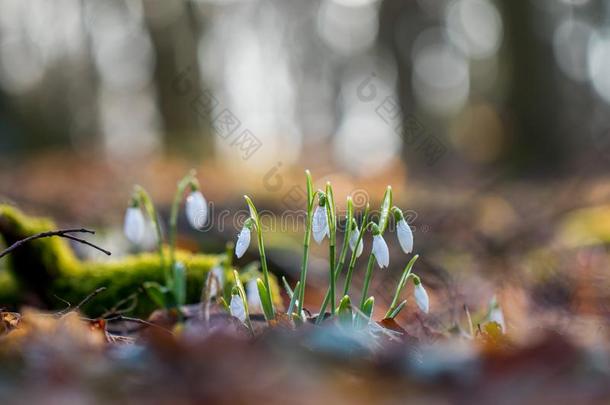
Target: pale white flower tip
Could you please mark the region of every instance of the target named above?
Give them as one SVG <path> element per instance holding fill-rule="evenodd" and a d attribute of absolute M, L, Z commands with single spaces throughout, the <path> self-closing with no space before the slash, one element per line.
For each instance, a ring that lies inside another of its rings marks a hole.
<path fill-rule="evenodd" d="M 207 202 L 203 194 L 199 191 L 192 191 L 188 196 L 186 200 L 186 215 L 189 223 L 194 229 L 198 230 L 202 230 L 207 222 L 208 212 Z"/>
<path fill-rule="evenodd" d="M 254 308 L 259 310 L 262 309 L 262 305 L 258 289 L 257 281 L 256 279 L 252 279 L 247 282 L 246 287 L 246 294 L 250 311 Z"/>
<path fill-rule="evenodd" d="M 145 219 L 141 210 L 139 207 L 129 207 L 126 211 L 124 222 L 124 232 L 126 236 L 129 241 L 135 244 L 139 244 L 142 242 L 146 226 Z"/>
<path fill-rule="evenodd" d="M 243 301 L 239 295 L 236 294 L 232 296 L 230 304 L 230 314 L 234 317 L 238 319 L 243 323 L 246 321 L 246 314 L 245 307 Z"/>
<path fill-rule="evenodd" d="M 327 220 L 326 211 L 325 207 L 317 206 L 312 219 L 312 233 L 315 241 L 319 244 L 321 243 L 325 236 L 329 235 L 329 229 Z"/>
<path fill-rule="evenodd" d="M 356 243 L 357 243 L 360 236 L 360 232 L 358 228 L 354 229 L 352 233 L 349 241 L 350 247 L 352 251 L 355 251 L 356 257 L 360 257 L 363 252 L 363 240 L 360 240 L 360 242 L 356 250 Z"/>
<path fill-rule="evenodd" d="M 397 234 L 400 245 L 403 251 L 408 254 L 413 251 L 413 234 L 410 227 L 406 221 L 403 219 L 398 222 L 397 229 Z"/>
<path fill-rule="evenodd" d="M 387 245 L 385 241 L 381 235 L 375 235 L 373 239 L 373 244 L 372 253 L 374 254 L 378 264 L 380 268 L 383 268 L 389 266 L 389 250 Z"/>
<path fill-rule="evenodd" d="M 235 253 L 238 258 L 240 258 L 244 255 L 248 248 L 250 244 L 251 240 L 251 231 L 248 227 L 244 226 L 239 234 L 235 249 Z"/>
<path fill-rule="evenodd" d="M 421 283 L 420 283 L 415 286 L 414 291 L 414 297 L 417 305 L 423 313 L 429 313 L 429 297 L 425 289 Z"/>
<path fill-rule="evenodd" d="M 489 317 L 489 321 L 492 322 L 496 322 L 500 327 L 503 333 L 504 333 L 506 329 L 504 317 L 502 309 L 498 306 L 497 305 L 491 309 Z"/>

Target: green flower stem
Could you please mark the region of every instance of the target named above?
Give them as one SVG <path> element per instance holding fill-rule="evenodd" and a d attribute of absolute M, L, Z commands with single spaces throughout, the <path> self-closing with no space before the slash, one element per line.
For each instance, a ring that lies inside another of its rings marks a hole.
<path fill-rule="evenodd" d="M 348 295 L 355 266 L 357 259 L 357 248 L 363 241 L 363 237 L 369 226 L 368 218 L 370 209 L 370 205 L 367 203 L 364 214 L 362 224 L 362 228 L 359 235 L 356 245 L 356 249 L 352 253 L 345 282 L 343 296 Z"/>
<path fill-rule="evenodd" d="M 146 211 L 148 216 L 153 222 L 157 236 L 157 245 L 161 268 L 163 269 L 166 282 L 166 287 L 170 288 L 172 277 L 170 269 L 165 266 L 165 261 L 163 249 L 163 241 L 161 229 L 156 210 L 150 196 L 143 187 L 137 185 L 135 188 L 135 193 L 138 199 Z"/>
<path fill-rule="evenodd" d="M 260 257 L 264 283 L 268 295 L 272 294 L 269 280 L 269 274 L 263 238 L 262 233 L 262 228 L 259 216 L 255 206 L 251 199 L 247 196 L 244 196 L 250 210 L 251 216 L 255 222 L 258 242 L 259 253 Z M 275 310 L 270 296 L 269 298 L 271 305 L 271 316 L 275 317 Z"/>
<path fill-rule="evenodd" d="M 310 171 L 306 169 L 307 187 L 307 213 L 303 246 L 304 251 L 303 254 L 302 264 L 300 278 L 300 286 L 298 300 L 297 313 L 301 314 L 303 309 L 305 293 L 306 279 L 307 275 L 309 251 L 311 238 L 312 229 L 313 213 L 315 201 L 313 189 L 313 183 Z"/>
<path fill-rule="evenodd" d="M 395 293 L 391 304 L 387 312 L 385 317 L 389 318 L 392 314 L 398 308 L 400 295 L 407 283 L 408 279 L 412 276 L 417 277 L 412 274 L 412 269 L 415 263 L 419 256 L 415 255 L 408 263 L 405 268 L 397 286 L 396 292 Z"/>
<path fill-rule="evenodd" d="M 182 179 L 178 184 L 171 208 L 169 228 L 169 256 L 170 254 L 169 264 L 170 270 L 174 268 L 175 264 L 175 253 L 177 229 L 177 222 L 180 205 L 186 190 L 189 186 L 194 190 L 198 188 L 198 186 L 195 177 L 195 171 L 193 170 Z"/>
<path fill-rule="evenodd" d="M 343 243 L 338 262 L 335 269 L 334 274 L 334 282 L 336 286 L 337 277 L 338 278 L 343 269 L 349 245 L 349 241 L 351 234 L 352 230 L 353 210 L 353 200 L 349 196 L 347 202 L 347 207 L 346 228 Z M 325 311 L 331 296 L 330 286 L 323 301 L 320 313 L 322 313 Z"/>
<path fill-rule="evenodd" d="M 360 305 L 360 309 L 363 310 L 367 297 L 367 295 L 370 284 L 372 277 L 372 273 L 375 261 L 375 255 L 371 253 L 367 266 L 367 270 L 366 270 Z"/>
<path fill-rule="evenodd" d="M 384 195 L 382 202 L 378 226 L 379 234 L 382 236 L 387 226 L 392 204 L 392 190 L 391 186 L 388 186 Z M 360 309 L 363 310 L 366 302 L 368 291 L 372 277 L 372 273 L 376 256 L 372 253 L 368 262 L 362 293 L 360 305 Z"/>
<path fill-rule="evenodd" d="M 336 208 L 334 196 L 331 184 L 327 182 L 326 189 L 326 194 L 327 198 L 326 211 L 330 237 L 329 238 L 329 264 L 330 262 L 329 276 L 330 286 L 329 284 L 330 301 L 331 313 L 333 316 L 336 310 L 335 299 L 335 288 L 336 280 L 335 282 L 336 252 Z"/>

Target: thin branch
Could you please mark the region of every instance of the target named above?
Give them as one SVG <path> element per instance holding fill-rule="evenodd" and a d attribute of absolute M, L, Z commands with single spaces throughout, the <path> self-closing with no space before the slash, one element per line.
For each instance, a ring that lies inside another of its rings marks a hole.
<path fill-rule="evenodd" d="M 173 335 L 172 331 L 161 326 L 138 318 L 124 316 L 122 315 L 117 315 L 117 316 L 109 318 L 103 319 L 107 322 L 116 321 L 120 321 L 131 322 L 147 326 L 148 327 L 153 327 L 161 330 Z"/>
<path fill-rule="evenodd" d="M 95 290 L 84 298 L 75 308 L 74 306 L 74 310 L 78 310 L 84 305 L 100 293 L 106 290 L 108 288 L 106 287 L 100 287 Z"/>
<path fill-rule="evenodd" d="M 43 238 L 57 236 L 67 238 L 94 248 L 108 255 L 112 253 L 92 243 L 68 234 L 73 233 L 80 233 L 95 234 L 95 231 L 82 228 L 73 228 L 71 229 L 66 229 L 54 231 L 49 231 L 36 234 L 23 239 L 16 242 L 4 250 L 0 254 L 0 259 L 27 243 L 33 240 Z"/>

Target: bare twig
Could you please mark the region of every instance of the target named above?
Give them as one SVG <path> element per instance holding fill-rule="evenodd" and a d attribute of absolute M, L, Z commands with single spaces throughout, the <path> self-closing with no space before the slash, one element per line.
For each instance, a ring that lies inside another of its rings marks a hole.
<path fill-rule="evenodd" d="M 106 290 L 108 288 L 106 287 L 100 287 L 95 290 L 84 298 L 74 309 L 74 310 L 78 310 L 84 305 L 100 293 Z"/>
<path fill-rule="evenodd" d="M 161 330 L 173 335 L 173 332 L 159 325 L 146 321 L 142 319 L 120 315 L 117 315 L 117 316 L 109 318 L 103 319 L 107 322 L 118 321 L 122 321 L 135 323 L 143 325 L 149 327 L 153 327 Z"/>
<path fill-rule="evenodd" d="M 57 236 L 67 238 L 92 247 L 108 255 L 112 253 L 92 243 L 70 235 L 70 233 L 82 233 L 95 234 L 95 231 L 82 228 L 74 228 L 72 229 L 66 229 L 54 231 L 49 231 L 36 234 L 23 239 L 16 242 L 4 250 L 0 254 L 0 259 L 27 243 L 33 240 L 43 238 Z"/>
<path fill-rule="evenodd" d="M 138 303 L 138 296 L 142 293 L 141 289 L 138 290 L 127 297 L 118 301 L 115 305 L 99 317 L 102 318 L 109 318 L 117 315 L 121 315 L 130 312 L 135 309 Z M 121 306 L 130 301 L 132 301 L 130 305 L 126 307 L 121 309 Z"/>

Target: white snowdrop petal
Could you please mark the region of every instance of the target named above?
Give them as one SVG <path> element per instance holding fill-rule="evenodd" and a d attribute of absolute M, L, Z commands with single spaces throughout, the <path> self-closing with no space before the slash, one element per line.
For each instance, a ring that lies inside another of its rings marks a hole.
<path fill-rule="evenodd" d="M 410 227 L 404 219 L 398 222 L 397 229 L 397 234 L 400 245 L 403 251 L 408 254 L 413 251 L 413 234 Z"/>
<path fill-rule="evenodd" d="M 246 321 L 246 314 L 244 304 L 240 296 L 236 294 L 237 295 L 233 295 L 230 304 L 230 314 L 240 320 L 242 323 Z"/>
<path fill-rule="evenodd" d="M 136 207 L 129 207 L 126 211 L 124 223 L 124 232 L 126 236 L 129 241 L 135 244 L 140 244 L 143 238 L 145 230 L 145 220 L 142 212 L 140 208 Z"/>
<path fill-rule="evenodd" d="M 253 309 L 262 310 L 262 304 L 261 302 L 256 279 L 252 279 L 246 283 L 246 295 L 251 313 Z"/>
<path fill-rule="evenodd" d="M 321 243 L 325 236 L 329 235 L 329 230 L 327 220 L 326 211 L 324 207 L 318 206 L 314 212 L 312 220 L 312 232 L 314 239 L 318 244 Z"/>
<path fill-rule="evenodd" d="M 388 267 L 389 263 L 389 250 L 387 245 L 385 241 L 381 235 L 375 235 L 373 241 L 373 246 L 372 253 L 374 254 L 378 264 L 380 268 Z"/>
<path fill-rule="evenodd" d="M 354 229 L 356 230 L 353 230 L 349 241 L 351 250 L 356 252 L 356 257 L 360 257 L 363 251 L 363 240 L 360 240 L 360 242 L 356 250 L 356 243 L 357 243 L 360 236 L 360 232 L 359 229 Z"/>
<path fill-rule="evenodd" d="M 417 305 L 423 313 L 428 313 L 429 309 L 429 298 L 427 293 L 425 289 L 421 283 L 417 285 L 416 284 L 414 291 L 414 297 Z"/>
<path fill-rule="evenodd" d="M 248 248 L 250 244 L 251 238 L 251 234 L 250 230 L 246 227 L 244 227 L 239 234 L 235 249 L 235 253 L 238 258 L 240 258 L 244 255 Z"/>
<path fill-rule="evenodd" d="M 498 307 L 496 307 L 491 310 L 489 317 L 489 321 L 498 323 L 500 325 L 502 332 L 505 332 L 505 323 L 502 309 Z"/>
<path fill-rule="evenodd" d="M 207 221 L 208 213 L 207 201 L 203 195 L 200 191 L 194 191 L 189 194 L 186 200 L 186 215 L 190 225 L 195 229 L 199 230 L 203 229 Z"/>

